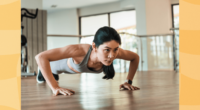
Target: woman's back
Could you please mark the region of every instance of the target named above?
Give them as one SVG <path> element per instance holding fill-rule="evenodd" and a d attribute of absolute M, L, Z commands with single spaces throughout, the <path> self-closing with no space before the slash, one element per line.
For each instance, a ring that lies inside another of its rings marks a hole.
<path fill-rule="evenodd" d="M 38 57 L 42 57 L 49 60 L 50 61 L 55 61 L 63 59 L 72 57 L 73 58 L 78 62 L 79 61 L 84 58 L 84 57 L 89 49 L 90 45 L 88 44 L 77 44 L 73 45 L 69 45 L 64 47 L 52 49 L 50 50 L 44 51 L 40 53 L 36 56 L 36 58 Z"/>
<path fill-rule="evenodd" d="M 76 72 L 72 70 L 72 68 L 79 72 L 96 73 L 101 73 L 103 70 L 103 68 L 96 70 L 92 70 L 88 68 L 88 61 L 89 61 L 92 50 L 92 46 L 88 44 L 83 44 L 81 45 L 80 45 L 82 49 L 83 50 L 79 50 L 79 51 L 84 53 L 86 55 L 83 55 L 79 57 L 73 57 L 62 59 L 55 61 L 51 61 L 50 64 L 52 72 L 52 73 L 57 74 L 64 72 L 65 73 L 76 73 Z M 70 50 L 68 51 L 72 51 L 74 50 Z M 69 62 L 70 64 L 66 64 Z M 70 65 L 70 67 L 68 66 Z"/>

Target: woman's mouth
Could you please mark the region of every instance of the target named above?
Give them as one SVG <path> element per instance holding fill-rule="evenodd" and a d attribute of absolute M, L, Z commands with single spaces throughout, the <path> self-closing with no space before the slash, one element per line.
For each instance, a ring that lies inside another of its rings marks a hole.
<path fill-rule="evenodd" d="M 110 60 L 106 60 L 107 63 L 110 63 L 112 61 Z"/>

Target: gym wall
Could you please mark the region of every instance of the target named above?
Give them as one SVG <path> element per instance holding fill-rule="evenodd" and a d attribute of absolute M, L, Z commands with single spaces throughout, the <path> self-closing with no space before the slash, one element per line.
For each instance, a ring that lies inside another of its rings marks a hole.
<path fill-rule="evenodd" d="M 37 64 L 35 60 L 35 56 L 39 53 L 43 51 L 47 50 L 47 11 L 45 10 L 38 10 L 38 14 L 36 18 L 36 19 L 25 18 L 24 16 L 22 24 L 24 26 L 23 33 L 23 35 L 25 35 L 27 39 L 27 43 L 28 59 L 29 72 L 32 73 L 35 71 L 36 73 L 37 71 Z M 28 11 L 35 14 L 36 10 L 30 9 L 28 9 Z"/>

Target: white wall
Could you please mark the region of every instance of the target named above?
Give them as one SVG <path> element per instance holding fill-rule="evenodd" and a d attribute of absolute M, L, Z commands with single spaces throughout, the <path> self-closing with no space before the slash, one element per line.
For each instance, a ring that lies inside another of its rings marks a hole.
<path fill-rule="evenodd" d="M 52 34 L 69 35 L 76 35 L 80 34 L 78 32 L 78 18 L 76 9 L 65 9 L 63 10 L 51 12 L 49 13 L 48 11 L 47 20 L 47 34 Z"/>
<path fill-rule="evenodd" d="M 113 3 L 109 3 L 97 5 L 89 6 L 80 8 L 80 16 L 88 15 L 95 14 L 104 13 L 108 12 L 117 11 L 121 10 L 120 3 L 121 2 L 111 2 Z"/>
<path fill-rule="evenodd" d="M 146 10 L 147 32 L 148 35 L 155 34 L 166 34 L 170 33 L 170 28 L 172 28 L 172 26 L 171 5 L 170 0 L 146 0 Z"/>
<path fill-rule="evenodd" d="M 21 8 L 35 9 L 37 8 L 41 10 L 43 9 L 42 0 L 21 0 Z"/>
<path fill-rule="evenodd" d="M 78 17 L 76 9 L 65 9 L 63 10 L 56 11 L 50 12 L 48 12 L 47 17 L 47 35 L 51 34 L 62 35 L 77 35 L 79 34 L 78 25 Z M 79 38 L 77 37 L 58 37 L 48 36 L 47 45 L 48 43 L 47 48 L 49 49 L 61 47 L 72 44 L 78 44 L 79 42 Z"/>
<path fill-rule="evenodd" d="M 179 0 L 171 0 L 171 4 L 175 4 L 179 3 Z"/>

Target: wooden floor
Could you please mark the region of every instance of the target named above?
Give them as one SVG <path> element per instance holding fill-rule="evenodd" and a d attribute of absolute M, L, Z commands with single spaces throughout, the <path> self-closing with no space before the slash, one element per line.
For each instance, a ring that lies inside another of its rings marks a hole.
<path fill-rule="evenodd" d="M 158 72 L 137 72 L 134 78 L 133 83 L 134 86 L 140 87 L 140 90 L 133 91 L 125 90 L 119 91 L 119 85 L 123 83 L 126 78 L 127 73 L 116 73 L 115 77 L 111 80 L 102 79 L 104 73 L 98 74 L 91 73 L 73 74 L 62 74 L 58 76 L 60 76 L 59 85 L 62 87 L 71 89 L 77 92 L 71 96 L 66 96 L 62 95 L 54 96 L 53 95 L 50 89 L 46 83 L 40 84 L 36 83 L 35 77 L 22 77 L 21 84 L 21 104 L 22 110 L 179 110 L 179 73 L 168 71 L 163 72 L 161 71 Z"/>

